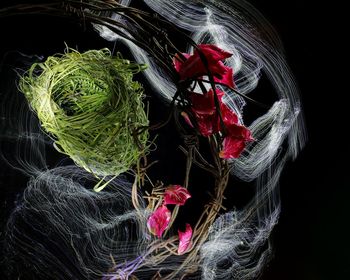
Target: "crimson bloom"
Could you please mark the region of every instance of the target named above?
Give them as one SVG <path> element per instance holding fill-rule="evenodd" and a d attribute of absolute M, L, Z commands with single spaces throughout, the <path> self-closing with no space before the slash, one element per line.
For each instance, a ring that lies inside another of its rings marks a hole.
<path fill-rule="evenodd" d="M 168 226 L 170 222 L 171 217 L 171 213 L 169 209 L 164 205 L 162 205 L 153 212 L 148 219 L 147 224 L 147 226 L 150 232 L 160 238 Z"/>
<path fill-rule="evenodd" d="M 196 120 L 198 127 L 200 133 L 205 137 L 209 136 L 220 131 L 220 119 L 216 109 L 214 96 L 214 92 L 211 88 L 207 93 L 203 94 L 191 93 L 190 98 L 192 105 L 191 110 Z M 224 96 L 224 92 L 223 92 L 218 89 L 216 89 L 218 99 L 221 113 L 224 124 L 238 123 L 238 117 L 226 104 L 222 102 L 222 97 Z M 186 113 L 181 113 L 184 117 L 186 122 L 193 127 L 194 127 L 190 119 Z"/>
<path fill-rule="evenodd" d="M 186 227 L 185 232 L 180 232 L 182 231 L 178 230 L 179 240 L 178 254 L 180 255 L 185 253 L 191 246 L 192 244 L 192 240 L 191 242 L 193 232 L 191 227 L 190 224 L 186 224 Z"/>
<path fill-rule="evenodd" d="M 233 70 L 231 67 L 225 66 L 222 60 L 228 58 L 233 55 L 226 51 L 225 51 L 214 45 L 208 44 L 202 44 L 198 46 L 198 51 L 196 48 L 193 55 L 183 54 L 186 59 L 185 61 L 181 61 L 178 55 L 174 57 L 174 65 L 176 69 L 180 76 L 180 80 L 192 79 L 207 75 L 208 75 L 208 69 L 214 78 L 214 82 L 220 83 L 225 85 L 231 88 L 234 88 L 233 74 Z M 207 61 L 207 69 L 201 58 L 199 51 L 203 54 Z"/>
<path fill-rule="evenodd" d="M 223 84 L 231 88 L 234 88 L 233 73 L 232 68 L 228 67 L 223 64 L 222 60 L 229 58 L 232 54 L 221 49 L 214 45 L 206 44 L 202 44 L 194 51 L 193 55 L 187 54 L 183 54 L 185 58 L 183 62 L 177 55 L 174 60 L 175 69 L 178 71 L 181 80 L 194 79 L 208 74 L 208 69 L 213 76 L 215 82 Z M 238 117 L 222 100 L 224 93 L 218 89 L 216 91 L 223 123 L 226 128 L 226 133 L 223 142 L 223 148 L 219 155 L 223 159 L 238 158 L 244 149 L 247 141 L 252 141 L 251 132 L 244 126 L 238 124 Z M 218 113 L 213 89 L 211 89 L 207 92 L 202 94 L 190 93 L 191 111 L 197 123 L 199 131 L 203 136 L 207 137 L 218 132 L 222 131 L 222 124 Z M 194 127 L 188 114 L 184 112 L 182 114 L 188 124 Z M 206 58 L 207 64 L 207 68 L 201 58 L 201 54 Z"/>
<path fill-rule="evenodd" d="M 222 100 L 224 94 L 221 90 L 216 89 L 218 99 L 223 122 L 226 128 L 226 135 L 223 142 L 223 148 L 219 155 L 223 159 L 238 158 L 247 144 L 245 143 L 253 140 L 251 133 L 247 127 L 238 124 L 238 115 L 226 105 Z M 203 136 L 207 137 L 222 130 L 219 116 L 216 111 L 214 96 L 214 92 L 211 88 L 208 92 L 202 95 L 195 93 L 191 93 L 190 98 L 192 105 L 191 110 L 197 122 L 199 131 Z M 187 123 L 194 127 L 190 119 L 186 113 L 182 113 Z"/>
<path fill-rule="evenodd" d="M 214 93 L 211 88 L 207 93 L 203 94 L 192 93 L 190 96 L 191 104 L 192 102 L 191 110 L 196 120 L 198 127 L 199 131 L 202 135 L 206 137 L 218 132 L 219 130 L 218 124 L 219 124 L 218 120 L 218 116 L 216 112 L 216 109 L 214 97 Z M 224 94 L 221 90 L 216 89 L 217 96 L 220 103 Z M 184 116 L 187 123 L 193 127 L 194 127 L 188 116 L 184 112 L 182 115 Z"/>
<path fill-rule="evenodd" d="M 164 205 L 172 204 L 181 206 L 185 204 L 186 200 L 191 197 L 191 196 L 187 189 L 179 185 L 171 185 L 165 190 L 164 197 Z"/>

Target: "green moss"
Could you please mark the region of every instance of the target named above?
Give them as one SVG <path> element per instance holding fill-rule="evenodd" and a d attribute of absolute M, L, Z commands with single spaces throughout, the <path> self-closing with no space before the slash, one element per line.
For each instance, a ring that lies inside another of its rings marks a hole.
<path fill-rule="evenodd" d="M 143 88 L 138 82 L 133 81 L 133 75 L 143 70 L 145 66 L 133 63 L 121 58 L 121 56 L 113 57 L 108 49 L 93 50 L 82 53 L 72 50 L 64 54 L 50 57 L 43 63 L 35 63 L 30 69 L 20 80 L 19 88 L 24 93 L 32 108 L 36 113 L 45 131 L 54 139 L 56 148 L 71 157 L 75 163 L 98 176 L 117 175 L 126 171 L 136 164 L 139 158 L 146 151 L 149 135 L 147 130 L 135 137 L 135 129 L 148 125 L 148 120 L 142 100 Z"/>

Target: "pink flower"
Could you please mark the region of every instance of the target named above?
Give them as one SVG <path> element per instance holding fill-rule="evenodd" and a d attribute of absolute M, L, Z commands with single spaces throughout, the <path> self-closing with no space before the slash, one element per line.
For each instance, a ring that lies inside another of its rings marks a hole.
<path fill-rule="evenodd" d="M 150 232 L 160 238 L 168 226 L 171 218 L 171 213 L 169 209 L 164 205 L 162 205 L 153 212 L 148 219 L 147 224 L 147 226 Z"/>
<path fill-rule="evenodd" d="M 214 45 L 206 44 L 202 44 L 197 47 L 207 60 L 208 70 L 203 62 L 200 55 L 198 49 L 195 50 L 193 55 L 183 54 L 187 60 L 181 61 L 178 55 L 174 57 L 174 65 L 176 69 L 180 76 L 180 80 L 192 79 L 197 78 L 201 76 L 208 75 L 208 71 L 209 70 L 213 76 L 215 82 L 223 84 L 231 88 L 234 88 L 233 73 L 233 69 L 224 65 L 222 61 L 223 60 L 232 56 L 232 54 L 221 49 Z"/>
<path fill-rule="evenodd" d="M 170 204 L 180 205 L 180 206 L 184 205 L 187 199 L 191 197 L 191 196 L 187 189 L 179 185 L 172 185 L 165 190 L 164 199 L 164 203 L 165 205 Z"/>
<path fill-rule="evenodd" d="M 227 159 L 234 158 L 238 158 L 244 149 L 246 145 L 246 142 L 255 140 L 251 137 L 251 133 L 249 129 L 248 129 L 244 126 L 233 123 L 231 124 L 226 124 L 228 135 L 224 138 L 223 143 L 223 150 L 219 152 L 221 153 L 218 155 L 222 158 Z"/>
<path fill-rule="evenodd" d="M 180 232 L 182 231 L 178 230 L 179 240 L 178 254 L 180 255 L 185 253 L 192 245 L 191 238 L 192 238 L 192 234 L 193 232 L 191 227 L 190 224 L 186 224 L 186 227 L 185 232 Z"/>

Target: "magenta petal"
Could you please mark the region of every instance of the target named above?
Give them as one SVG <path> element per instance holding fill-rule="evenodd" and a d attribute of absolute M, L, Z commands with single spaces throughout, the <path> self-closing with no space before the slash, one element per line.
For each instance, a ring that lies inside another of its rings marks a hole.
<path fill-rule="evenodd" d="M 171 217 L 171 213 L 169 209 L 164 205 L 162 205 L 153 212 L 148 219 L 147 224 L 147 226 L 150 232 L 160 238 L 166 229 L 169 224 Z"/>
<path fill-rule="evenodd" d="M 208 115 L 215 113 L 215 107 L 214 98 L 212 93 L 207 93 L 202 95 L 195 93 L 190 94 L 190 99 L 192 103 L 192 110 L 197 114 L 203 115 L 204 113 L 205 115 L 210 114 Z"/>
<path fill-rule="evenodd" d="M 219 131 L 218 120 L 218 116 L 215 114 L 211 114 L 213 115 L 197 115 L 197 122 L 199 131 L 202 136 L 207 137 Z"/>
<path fill-rule="evenodd" d="M 179 185 L 172 185 L 165 190 L 164 199 L 164 203 L 165 205 L 169 204 L 180 205 L 180 206 L 184 205 L 187 199 L 191 197 L 191 196 L 187 189 Z"/>
<path fill-rule="evenodd" d="M 182 60 L 178 54 L 177 53 L 173 59 L 174 66 L 177 72 L 179 72 L 180 71 L 182 67 L 184 62 Z M 190 54 L 182 53 L 182 54 L 185 58 L 186 60 L 191 56 Z"/>
<path fill-rule="evenodd" d="M 220 153 L 219 156 L 222 158 L 227 159 L 234 158 L 238 158 L 244 149 L 246 145 L 246 142 L 254 140 L 253 139 L 250 130 L 244 126 L 235 124 L 231 124 L 226 127 L 228 131 L 228 135 L 225 138 L 223 142 L 223 149 Z"/>
<path fill-rule="evenodd" d="M 194 54 L 185 56 L 187 59 L 183 63 L 178 61 L 178 56 L 176 56 L 174 61 L 176 70 L 179 72 L 181 80 L 184 80 L 190 78 L 195 78 L 202 75 L 206 75 L 209 70 L 213 76 L 219 77 L 221 78 L 227 72 L 229 67 L 227 67 L 223 64 L 221 60 L 230 57 L 232 54 L 221 49 L 213 45 L 203 45 L 198 46 L 199 50 L 202 52 L 206 59 L 208 64 L 208 69 L 204 64 L 197 50 L 195 50 Z M 229 83 L 233 84 L 233 81 Z"/>
<path fill-rule="evenodd" d="M 215 101 L 214 97 L 214 93 L 213 89 L 210 89 L 207 93 L 201 94 L 193 93 L 190 95 L 190 99 L 192 103 L 192 107 L 193 111 L 197 114 L 214 114 L 216 111 Z M 223 97 L 225 93 L 218 89 L 216 89 L 215 88 L 219 103 Z"/>
<path fill-rule="evenodd" d="M 220 157 L 225 159 L 238 158 L 244 149 L 245 147 L 245 142 L 244 140 L 230 137 L 226 137 L 223 142 L 223 149 L 220 153 L 219 155 Z"/>
<path fill-rule="evenodd" d="M 191 227 L 190 224 L 186 224 L 186 227 L 185 232 L 178 231 L 179 238 L 179 242 L 178 253 L 179 255 L 183 254 L 190 248 L 192 244 L 191 240 L 193 232 Z"/>
<path fill-rule="evenodd" d="M 221 84 L 225 85 L 230 88 L 235 88 L 235 86 L 233 78 L 233 70 L 231 67 L 225 66 L 224 65 L 225 71 L 218 72 L 222 76 L 214 76 L 214 81 Z"/>
<path fill-rule="evenodd" d="M 228 68 L 222 61 L 219 61 L 208 65 L 209 70 L 214 77 L 221 77 L 227 72 Z"/>
<path fill-rule="evenodd" d="M 238 122 L 238 118 L 237 114 L 228 107 L 225 103 L 221 103 L 220 106 L 220 108 L 222 116 L 223 121 L 225 125 L 237 124 Z"/>
<path fill-rule="evenodd" d="M 186 59 L 185 62 L 181 60 L 177 54 L 174 58 L 174 65 L 176 70 L 179 74 L 181 80 L 194 79 L 204 75 L 208 75 L 208 70 L 213 76 L 215 82 L 223 84 L 233 89 L 235 86 L 233 79 L 233 69 L 224 65 L 223 60 L 233 55 L 226 51 L 225 51 L 214 45 L 206 44 L 202 44 L 198 46 L 198 50 L 196 49 L 192 55 L 187 54 L 183 54 Z M 200 51 L 207 60 L 207 67 L 206 67 L 199 54 Z"/>
<path fill-rule="evenodd" d="M 228 58 L 232 56 L 232 53 L 230 53 L 214 45 L 208 44 L 201 44 L 197 46 L 207 58 L 209 62 L 213 62 L 222 60 Z"/>
<path fill-rule="evenodd" d="M 218 123 L 218 116 L 216 113 L 216 109 L 213 89 L 210 89 L 208 92 L 202 95 L 194 93 L 191 94 L 190 97 L 192 104 L 192 110 L 196 119 L 198 126 L 199 132 L 205 137 L 212 135 L 213 133 L 217 133 L 219 128 Z M 218 98 L 219 104 L 224 94 L 225 93 L 216 88 L 216 93 Z"/>
<path fill-rule="evenodd" d="M 201 61 L 199 56 L 197 55 L 192 55 L 188 57 L 188 58 L 181 66 L 178 71 L 180 75 L 180 80 L 185 80 L 189 78 L 194 78 L 198 76 L 203 75 L 207 72 L 205 67 L 203 63 Z"/>

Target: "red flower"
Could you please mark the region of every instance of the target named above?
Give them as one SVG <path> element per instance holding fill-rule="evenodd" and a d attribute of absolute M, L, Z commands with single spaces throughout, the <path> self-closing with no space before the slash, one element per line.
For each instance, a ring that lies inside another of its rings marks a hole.
<path fill-rule="evenodd" d="M 227 124 L 226 126 L 228 134 L 227 135 L 224 139 L 223 144 L 223 150 L 219 152 L 221 153 L 218 155 L 222 158 L 227 159 L 234 158 L 238 158 L 244 149 L 246 145 L 246 142 L 251 141 L 253 141 L 250 130 L 248 129 L 244 126 L 233 123 L 231 124 Z"/>
<path fill-rule="evenodd" d="M 182 231 L 178 230 L 179 240 L 178 254 L 180 255 L 185 253 L 192 245 L 191 238 L 192 238 L 192 234 L 193 232 L 191 227 L 190 224 L 186 224 L 186 227 L 185 232 L 180 232 Z"/>
<path fill-rule="evenodd" d="M 216 109 L 213 89 L 210 89 L 207 93 L 203 94 L 193 93 L 191 93 L 190 98 L 192 105 L 192 109 L 196 114 L 201 115 L 210 114 L 214 114 L 216 113 Z M 218 89 L 216 89 L 216 93 L 218 98 L 219 103 L 221 103 L 221 100 L 224 95 L 224 92 L 223 92 Z"/>
<path fill-rule="evenodd" d="M 218 132 L 220 129 L 220 120 L 219 116 L 216 111 L 215 101 L 214 97 L 214 93 L 211 88 L 208 92 L 202 95 L 195 93 L 190 94 L 190 99 L 192 104 L 191 109 L 196 120 L 198 125 L 199 131 L 202 135 L 206 137 Z M 218 99 L 221 113 L 224 124 L 238 123 L 238 117 L 227 105 L 222 102 L 222 98 L 225 93 L 216 88 L 216 91 Z M 183 112 L 182 114 L 188 124 L 194 127 L 188 115 Z"/>
<path fill-rule="evenodd" d="M 234 158 L 238 158 L 244 149 L 247 141 L 253 141 L 250 130 L 244 126 L 238 124 L 238 117 L 228 106 L 221 102 L 220 108 L 224 125 L 225 125 L 227 134 L 224 139 L 223 144 L 223 149 L 219 155 L 222 158 L 227 159 Z"/>
<path fill-rule="evenodd" d="M 165 190 L 164 199 L 164 205 L 172 204 L 179 205 L 181 206 L 185 204 L 186 200 L 191 197 L 191 196 L 187 189 L 179 185 L 172 185 Z"/>
<path fill-rule="evenodd" d="M 238 123 L 238 117 L 236 113 L 230 109 L 227 105 L 222 102 L 220 102 L 220 109 L 222 117 L 222 119 L 225 125 L 236 124 Z"/>
<path fill-rule="evenodd" d="M 193 55 L 183 54 L 187 60 L 181 61 L 178 55 L 174 57 L 174 64 L 176 69 L 180 76 L 180 80 L 183 80 L 197 78 L 201 76 L 208 75 L 208 71 L 213 75 L 215 82 L 223 84 L 231 88 L 234 88 L 233 73 L 233 69 L 224 65 L 222 61 L 223 60 L 232 56 L 232 54 L 221 49 L 214 45 L 206 44 L 198 45 L 199 52 L 196 48 Z M 208 66 L 208 70 L 203 62 L 200 55 L 199 51 L 203 54 L 207 61 Z"/>
<path fill-rule="evenodd" d="M 164 205 L 162 205 L 153 212 L 148 219 L 147 224 L 147 226 L 150 232 L 160 238 L 168 226 L 171 218 L 171 213 L 169 209 Z"/>
<path fill-rule="evenodd" d="M 220 157 L 225 159 L 238 158 L 246 146 L 246 142 L 253 140 L 251 133 L 246 127 L 238 124 L 238 116 L 226 104 L 222 102 L 223 92 L 217 89 L 216 90 L 223 122 L 226 128 L 226 132 L 227 134 L 223 142 L 223 150 L 219 153 Z M 213 89 L 202 95 L 193 93 L 189 96 L 192 103 L 191 110 L 197 122 L 199 131 L 205 137 L 209 136 L 222 130 L 219 116 L 216 111 L 216 109 Z M 193 126 L 188 115 L 183 112 L 182 114 L 189 125 Z"/>
<path fill-rule="evenodd" d="M 197 122 L 199 131 L 202 135 L 206 137 L 218 132 L 219 129 L 218 124 L 218 116 L 216 112 L 216 108 L 215 104 L 214 93 L 211 88 L 208 92 L 202 95 L 201 94 L 193 93 L 189 96 L 192 104 L 191 109 L 194 116 Z M 220 104 L 224 94 L 221 90 L 216 89 L 217 96 Z M 186 113 L 181 113 L 185 118 L 186 122 L 193 127 L 194 127 L 190 120 L 190 119 Z"/>

